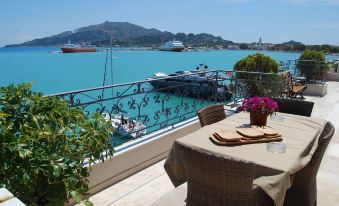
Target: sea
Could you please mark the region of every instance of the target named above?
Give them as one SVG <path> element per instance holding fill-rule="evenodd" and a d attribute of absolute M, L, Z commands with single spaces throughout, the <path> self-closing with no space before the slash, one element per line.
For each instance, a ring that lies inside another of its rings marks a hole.
<path fill-rule="evenodd" d="M 0 48 L 0 87 L 25 82 L 33 82 L 33 91 L 39 91 L 46 95 L 101 86 L 103 83 L 106 60 L 106 52 L 80 53 L 49 53 L 52 51 L 59 51 L 59 48 Z M 240 59 L 256 52 L 260 52 L 270 56 L 278 61 L 285 60 L 293 60 L 299 57 L 301 53 L 262 51 L 230 50 L 206 51 L 174 52 L 135 50 L 122 50 L 113 50 L 112 57 L 113 83 L 116 84 L 143 80 L 157 72 L 170 73 L 181 70 L 193 70 L 200 64 L 208 65 L 210 70 L 217 69 L 233 69 L 234 64 Z M 107 69 L 110 77 L 110 65 Z M 112 83 L 111 78 L 108 83 Z"/>
<path fill-rule="evenodd" d="M 107 80 L 106 84 L 117 84 L 144 80 L 157 72 L 172 73 L 181 70 L 194 70 L 200 64 L 208 65 L 210 70 L 220 69 L 225 70 L 232 70 L 235 63 L 242 58 L 258 52 L 263 53 L 270 56 L 277 61 L 292 60 L 298 59 L 301 53 L 264 51 L 229 50 L 207 51 L 171 52 L 142 50 L 120 49 L 112 50 L 112 58 L 105 52 L 81 53 L 59 53 L 60 48 L 0 48 L 0 87 L 18 83 L 33 82 L 33 90 L 41 92 L 46 95 L 103 86 L 105 65 L 107 70 Z M 142 109 L 141 113 L 149 116 L 150 121 L 144 124 L 151 125 L 158 123 L 156 112 L 161 110 L 164 105 L 155 103 L 152 98 L 148 106 Z M 112 143 L 115 147 L 129 140 L 128 138 L 113 136 Z M 179 105 L 182 100 L 180 98 L 172 97 L 170 102 L 166 103 L 165 107 L 170 107 L 175 108 L 175 105 Z M 138 109 L 126 111 L 132 117 L 137 117 Z M 192 105 L 195 100 L 191 98 L 186 98 L 185 101 Z M 157 130 L 161 126 L 149 128 L 147 132 Z M 160 122 L 166 120 L 167 116 L 163 115 L 160 119 Z M 113 82 L 111 76 L 111 70 L 112 68 Z M 175 115 L 174 111 L 171 115 Z"/>

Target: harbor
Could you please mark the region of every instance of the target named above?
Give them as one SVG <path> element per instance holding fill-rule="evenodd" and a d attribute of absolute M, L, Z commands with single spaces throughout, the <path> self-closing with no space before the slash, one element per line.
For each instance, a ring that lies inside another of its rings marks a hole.
<path fill-rule="evenodd" d="M 339 0 L 296 0 L 274 1 L 233 0 L 197 1 L 85 1 L 81 0 L 33 1 L 12 0 L 2 2 L 0 48 L 0 206 L 216 206 L 338 206 L 339 197 L 339 88 L 339 37 L 338 16 Z"/>

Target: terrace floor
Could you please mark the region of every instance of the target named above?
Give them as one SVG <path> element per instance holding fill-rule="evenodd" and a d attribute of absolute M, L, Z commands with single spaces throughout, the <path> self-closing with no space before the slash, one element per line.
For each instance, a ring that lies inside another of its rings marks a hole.
<path fill-rule="evenodd" d="M 94 195 L 90 199 L 94 205 L 101 206 L 127 206 L 131 205 L 136 206 L 146 206 L 151 204 L 156 200 L 174 188 L 167 175 L 163 167 L 165 161 L 163 160 L 112 186 Z M 338 132 L 336 132 L 327 150 L 325 155 L 317 177 L 318 183 L 318 206 L 337 206 L 339 201 L 339 132 Z M 311 116 L 327 119 L 333 123 L 337 131 L 339 128 L 339 82 L 329 82 L 328 92 L 325 97 L 306 97 L 306 100 L 316 102 Z"/>

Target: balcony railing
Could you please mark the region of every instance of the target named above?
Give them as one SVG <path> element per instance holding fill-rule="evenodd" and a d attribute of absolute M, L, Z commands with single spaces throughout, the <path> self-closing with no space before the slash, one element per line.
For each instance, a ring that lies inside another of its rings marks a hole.
<path fill-rule="evenodd" d="M 49 95 L 59 97 L 69 102 L 69 107 L 81 107 L 86 115 L 90 117 L 93 112 L 98 112 L 105 115 L 107 119 L 111 119 L 116 121 L 117 133 L 112 136 L 112 144 L 116 146 L 130 140 L 144 135 L 176 124 L 195 116 L 198 110 L 208 105 L 218 103 L 236 103 L 250 95 L 249 91 L 255 87 L 259 90 L 261 95 L 270 96 L 281 96 L 285 87 L 284 82 L 279 75 L 271 73 L 247 72 L 240 72 L 220 70 L 212 70 L 214 71 L 195 72 L 181 74 L 174 76 L 161 77 L 154 79 L 149 79 L 142 81 L 112 85 Z M 125 128 L 126 133 L 121 133 L 122 128 Z"/>
<path fill-rule="evenodd" d="M 295 76 L 300 76 L 302 75 L 298 69 L 298 65 L 300 67 L 308 68 L 311 70 L 315 68 L 315 67 L 319 69 L 323 67 L 329 67 L 331 61 L 332 62 L 334 61 L 331 59 L 326 60 L 328 61 L 307 60 L 301 60 L 295 59 L 297 60 L 290 60 L 280 61 L 280 70 L 289 70 Z M 323 75 L 322 77 L 324 81 L 326 78 L 324 74 Z M 317 72 L 319 71 L 315 71 L 315 75 Z"/>

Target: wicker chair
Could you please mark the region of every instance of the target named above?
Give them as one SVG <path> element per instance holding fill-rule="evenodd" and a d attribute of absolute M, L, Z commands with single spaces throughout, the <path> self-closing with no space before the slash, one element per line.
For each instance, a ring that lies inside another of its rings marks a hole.
<path fill-rule="evenodd" d="M 200 122 L 200 123 L 202 127 L 207 125 L 215 123 L 222 120 L 226 118 L 226 115 L 224 109 L 224 105 L 222 104 L 219 104 L 215 105 L 211 105 L 204 108 L 203 108 L 197 112 Z"/>
<path fill-rule="evenodd" d="M 320 137 L 319 136 L 318 147 L 313 155 L 311 160 L 304 168 L 297 172 L 294 178 L 293 184 L 291 188 L 287 190 L 284 203 L 285 206 L 312 206 L 316 205 L 317 201 L 317 193 L 316 176 L 323 157 L 325 152 L 328 145 L 331 140 L 335 130 L 332 124 L 328 122 L 325 127 Z"/>
<path fill-rule="evenodd" d="M 306 116 L 310 117 L 311 116 L 314 104 L 314 102 L 305 101 L 301 100 L 293 99 L 277 98 L 273 98 L 278 104 L 278 110 L 279 112 L 292 114 Z"/>
<path fill-rule="evenodd" d="M 219 156 L 206 152 L 197 150 L 180 144 L 178 146 L 178 152 L 182 157 L 186 173 L 187 185 L 187 193 L 186 206 L 240 206 L 258 205 L 262 206 L 269 205 L 274 205 L 273 200 L 256 185 L 253 185 L 253 180 L 255 172 L 255 163 L 246 161 L 233 159 L 229 157 Z"/>

